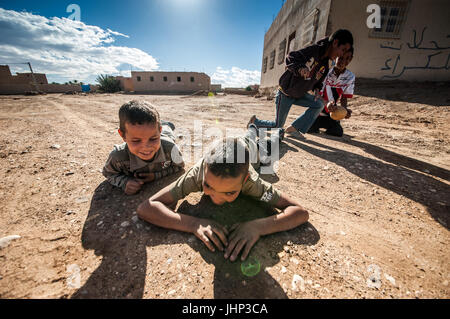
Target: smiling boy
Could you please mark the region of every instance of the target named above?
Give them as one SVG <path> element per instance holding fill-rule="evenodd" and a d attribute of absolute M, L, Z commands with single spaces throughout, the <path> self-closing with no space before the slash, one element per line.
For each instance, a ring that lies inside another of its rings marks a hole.
<path fill-rule="evenodd" d="M 115 145 L 113 150 L 110 154 L 103 169 L 103 174 L 112 185 L 119 187 L 128 195 L 137 193 L 141 188 L 144 183 L 150 182 L 179 171 L 185 166 L 180 152 L 174 141 L 175 141 L 172 129 L 174 129 L 173 124 L 168 122 L 161 122 L 159 114 L 155 108 L 149 103 L 145 101 L 135 101 L 133 100 L 121 106 L 119 113 L 120 127 L 118 131 L 124 142 L 123 144 Z"/>
<path fill-rule="evenodd" d="M 137 212 L 139 217 L 151 223 L 161 227 L 192 233 L 204 243 L 211 251 L 215 251 L 215 247 L 224 252 L 224 257 L 234 261 L 242 250 L 241 260 L 245 260 L 253 246 L 261 236 L 290 229 L 304 223 L 308 220 L 308 212 L 295 200 L 275 189 L 270 183 L 263 181 L 250 163 L 249 141 L 242 138 L 229 138 L 221 141 L 208 151 L 206 156 L 197 163 L 175 182 L 161 190 L 139 206 Z M 201 192 L 210 197 L 212 202 L 217 205 L 234 202 L 240 194 L 245 195 L 266 203 L 270 206 L 284 211 L 275 215 L 234 225 L 229 229 L 212 220 L 192 216 L 175 212 L 174 209 L 178 201 L 193 192 Z"/>

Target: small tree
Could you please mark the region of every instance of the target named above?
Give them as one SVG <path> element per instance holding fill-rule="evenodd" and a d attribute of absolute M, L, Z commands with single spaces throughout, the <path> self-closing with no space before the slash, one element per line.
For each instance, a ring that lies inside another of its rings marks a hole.
<path fill-rule="evenodd" d="M 105 75 L 101 74 L 96 78 L 96 82 L 99 83 L 99 89 L 97 89 L 101 92 L 108 93 L 112 93 L 117 92 L 121 90 L 120 85 L 120 81 L 109 75 Z"/>
<path fill-rule="evenodd" d="M 252 91 L 252 90 L 251 86 L 248 86 L 244 89 L 247 91 Z"/>

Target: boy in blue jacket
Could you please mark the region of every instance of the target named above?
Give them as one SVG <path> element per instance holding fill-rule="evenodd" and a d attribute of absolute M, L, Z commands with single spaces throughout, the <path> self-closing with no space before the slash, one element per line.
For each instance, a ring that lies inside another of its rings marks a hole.
<path fill-rule="evenodd" d="M 286 129 L 286 133 L 299 136 L 307 132 L 314 122 L 324 107 L 324 102 L 319 94 L 322 88 L 322 83 L 329 71 L 329 63 L 338 57 L 342 57 L 353 45 L 353 37 L 350 31 L 344 29 L 340 29 L 335 32 L 329 37 L 323 39 L 309 46 L 298 51 L 293 51 L 289 53 L 286 59 L 286 70 L 279 80 L 279 88 L 276 98 L 276 119 L 272 121 L 258 119 L 255 115 L 250 119 L 249 124 L 253 123 L 259 128 L 283 128 L 290 109 L 293 104 L 309 108 L 293 122 L 291 126 Z M 307 92 L 311 90 L 315 91 L 315 97 Z"/>

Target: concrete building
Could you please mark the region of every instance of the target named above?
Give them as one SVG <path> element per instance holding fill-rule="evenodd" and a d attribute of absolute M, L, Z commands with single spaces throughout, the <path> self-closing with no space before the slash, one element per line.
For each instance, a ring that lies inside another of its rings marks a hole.
<path fill-rule="evenodd" d="M 36 79 L 37 87 L 34 83 L 31 73 L 17 73 L 17 75 L 11 75 L 10 69 L 8 65 L 0 65 L 0 94 L 22 94 L 33 91 L 38 91 L 48 93 L 81 92 L 81 85 L 70 85 L 52 84 L 48 84 L 47 79 L 45 74 L 39 73 L 34 73 L 35 81 Z"/>
<path fill-rule="evenodd" d="M 121 83 L 121 87 L 126 91 L 133 91 L 137 92 L 161 94 L 174 93 L 174 94 L 181 93 L 185 94 L 188 93 L 192 93 L 201 90 L 209 90 L 211 82 L 210 78 L 206 73 L 188 72 L 164 72 L 132 71 L 131 74 L 131 83 L 129 78 L 117 77 Z"/>
<path fill-rule="evenodd" d="M 348 68 L 358 77 L 387 80 L 432 81 L 450 81 L 449 65 L 450 51 L 450 20 L 448 16 L 450 4 L 447 0 L 394 0 L 286 0 L 282 8 L 264 37 L 264 48 L 261 73 L 261 90 L 268 91 L 276 87 L 279 79 L 285 69 L 285 56 L 289 51 L 298 50 L 327 36 L 338 29 L 347 29 L 352 32 L 354 39 L 355 56 Z M 379 27 L 372 24 L 379 17 Z M 379 7 L 374 9 L 373 4 Z"/>
<path fill-rule="evenodd" d="M 8 65 L 0 65 L 0 83 L 21 84 L 33 84 L 33 78 L 31 73 L 15 73 L 18 75 L 12 75 L 10 71 L 10 69 Z M 34 77 L 37 83 L 40 84 L 48 84 L 48 82 L 45 74 L 39 73 L 34 73 Z"/>

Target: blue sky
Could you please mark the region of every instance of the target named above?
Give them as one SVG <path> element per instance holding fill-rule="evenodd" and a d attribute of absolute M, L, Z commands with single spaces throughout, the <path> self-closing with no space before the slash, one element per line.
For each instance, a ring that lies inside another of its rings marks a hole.
<path fill-rule="evenodd" d="M 283 4 L 281 0 L 266 1 L 248 0 L 186 0 L 108 1 L 24 1 L 20 0 L 8 1 L 0 1 L 0 32 L 0 63 L 26 60 L 30 60 L 36 72 L 46 73 L 50 81 L 60 82 L 75 79 L 93 83 L 96 76 L 93 72 L 112 73 L 127 75 L 130 68 L 136 69 L 168 71 L 193 71 L 204 72 L 212 77 L 212 82 L 220 82 L 225 86 L 242 86 L 259 82 L 264 35 Z M 54 18 L 67 18 L 72 13 L 67 13 L 66 9 L 69 4 L 76 4 L 80 6 L 81 19 L 79 25 L 74 21 Z M 21 65 L 11 66 L 14 71 L 22 71 Z"/>

